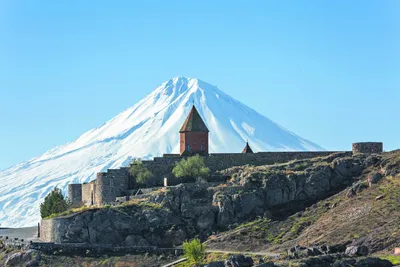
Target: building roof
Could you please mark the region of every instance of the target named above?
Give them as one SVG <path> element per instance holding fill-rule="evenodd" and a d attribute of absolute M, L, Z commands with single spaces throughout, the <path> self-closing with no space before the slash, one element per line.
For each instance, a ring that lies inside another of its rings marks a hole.
<path fill-rule="evenodd" d="M 253 153 L 252 149 L 251 148 L 248 143 L 247 141 L 246 144 L 246 145 L 242 152 L 243 153 Z"/>
<path fill-rule="evenodd" d="M 209 132 L 209 131 L 203 120 L 194 105 L 193 106 L 188 116 L 185 121 L 180 130 L 180 132 Z"/>

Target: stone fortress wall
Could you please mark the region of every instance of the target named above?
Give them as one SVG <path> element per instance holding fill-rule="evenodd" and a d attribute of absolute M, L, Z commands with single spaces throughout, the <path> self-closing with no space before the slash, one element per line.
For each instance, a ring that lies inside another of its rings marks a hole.
<path fill-rule="evenodd" d="M 110 169 L 105 172 L 101 172 L 97 174 L 97 179 L 87 184 L 80 185 L 74 184 L 70 184 L 68 189 L 69 197 L 73 205 L 103 205 L 115 201 L 117 197 L 129 195 L 129 190 L 134 189 L 129 187 L 130 174 L 129 173 L 129 167 L 123 167 L 119 169 Z M 321 156 L 325 156 L 343 151 L 318 151 L 314 152 L 263 152 L 247 154 L 245 153 L 220 153 L 210 154 L 204 157 L 205 163 L 212 173 L 221 170 L 236 166 L 240 166 L 248 164 L 256 166 L 287 162 L 293 160 L 312 158 Z M 155 176 L 160 179 L 160 185 L 164 177 L 168 177 L 168 185 L 173 185 L 180 182 L 172 176 L 172 168 L 183 158 L 178 154 L 166 154 L 161 157 L 156 157 L 152 160 L 148 160 L 142 161 L 145 167 L 149 169 Z M 354 153 L 381 153 L 383 149 L 382 143 L 353 143 L 353 151 L 344 151 L 349 157 Z"/>

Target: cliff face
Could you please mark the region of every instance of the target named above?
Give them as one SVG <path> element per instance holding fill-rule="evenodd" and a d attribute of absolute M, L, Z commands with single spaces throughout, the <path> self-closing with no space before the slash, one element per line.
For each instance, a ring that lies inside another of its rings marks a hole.
<path fill-rule="evenodd" d="M 366 186 L 357 182 L 360 178 L 369 173 L 383 176 L 397 173 L 396 165 L 392 164 L 383 157 L 378 155 L 362 155 L 351 157 L 344 157 L 340 154 L 334 154 L 329 156 L 274 165 L 256 167 L 246 166 L 232 168 L 222 172 L 222 174 L 231 176 L 231 181 L 222 186 L 212 187 L 207 183 L 183 184 L 173 187 L 164 188 L 158 191 L 150 193 L 138 199 L 116 207 L 88 210 L 63 218 L 57 218 L 43 221 L 42 231 L 49 231 L 54 233 L 47 241 L 55 240 L 59 242 L 112 244 L 136 246 L 153 245 L 164 247 L 181 244 L 185 240 L 197 235 L 203 238 L 241 223 L 262 217 L 270 219 L 286 217 L 292 214 L 297 210 L 330 196 L 346 188 L 355 183 L 357 187 L 354 191 Z M 54 221 L 58 221 L 58 226 L 51 226 Z"/>

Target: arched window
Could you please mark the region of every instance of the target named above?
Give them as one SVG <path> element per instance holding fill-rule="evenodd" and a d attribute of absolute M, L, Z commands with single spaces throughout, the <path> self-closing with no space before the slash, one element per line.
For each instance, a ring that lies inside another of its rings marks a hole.
<path fill-rule="evenodd" d="M 187 146 L 187 151 L 190 152 L 191 152 L 191 147 L 189 143 Z"/>

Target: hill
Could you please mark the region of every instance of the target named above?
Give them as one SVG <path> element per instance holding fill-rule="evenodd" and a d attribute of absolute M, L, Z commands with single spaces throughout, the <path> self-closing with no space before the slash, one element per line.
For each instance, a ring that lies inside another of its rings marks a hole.
<path fill-rule="evenodd" d="M 319 201 L 303 209 L 292 203 L 284 207 L 279 207 L 271 217 L 258 219 L 244 224 L 238 225 L 233 229 L 211 237 L 207 242 L 210 248 L 259 251 L 284 251 L 297 245 L 309 247 L 315 245 L 351 244 L 367 246 L 371 252 L 392 252 L 394 247 L 400 247 L 400 151 L 393 152 L 370 156 L 363 159 L 365 167 L 352 185 L 328 198 Z M 305 170 L 314 164 L 324 164 L 323 162 L 314 160 L 283 164 L 283 172 L 300 168 Z M 373 180 L 370 187 L 367 180 Z M 256 172 L 256 167 L 252 172 Z"/>

